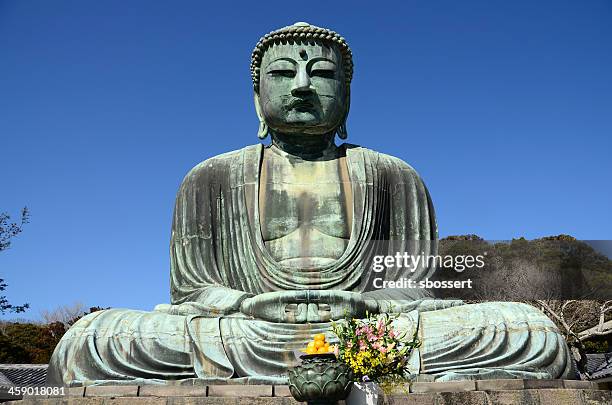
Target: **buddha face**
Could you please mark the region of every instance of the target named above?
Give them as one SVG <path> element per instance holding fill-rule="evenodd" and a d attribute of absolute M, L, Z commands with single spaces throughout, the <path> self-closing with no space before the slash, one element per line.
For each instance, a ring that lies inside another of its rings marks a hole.
<path fill-rule="evenodd" d="M 259 99 L 260 112 L 268 126 L 275 131 L 288 134 L 294 133 L 320 135 L 332 132 L 340 125 L 347 111 L 347 91 L 341 53 L 335 46 L 316 44 L 294 44 L 274 44 L 263 56 L 260 70 Z"/>

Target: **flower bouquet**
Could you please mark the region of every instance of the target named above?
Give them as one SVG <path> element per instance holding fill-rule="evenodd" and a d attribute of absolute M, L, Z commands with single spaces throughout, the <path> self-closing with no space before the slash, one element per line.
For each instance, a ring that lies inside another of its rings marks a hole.
<path fill-rule="evenodd" d="M 399 316 L 385 313 L 377 315 L 367 314 L 365 319 L 346 319 L 342 321 L 333 323 L 332 330 L 337 336 L 339 341 L 336 350 L 339 359 L 349 366 L 356 382 L 375 382 L 381 384 L 387 384 L 405 380 L 408 373 L 408 358 L 413 348 L 419 347 L 421 343 L 414 334 L 411 341 L 405 337 L 406 333 L 398 332 L 393 326 L 393 320 Z"/>

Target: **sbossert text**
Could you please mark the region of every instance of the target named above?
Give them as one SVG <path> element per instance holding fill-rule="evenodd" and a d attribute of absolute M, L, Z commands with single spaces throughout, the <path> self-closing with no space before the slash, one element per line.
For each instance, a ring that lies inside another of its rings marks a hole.
<path fill-rule="evenodd" d="M 460 280 L 453 281 L 449 280 L 444 280 L 442 281 L 438 280 L 432 281 L 427 278 L 423 280 L 418 281 L 411 280 L 406 278 L 402 278 L 398 280 L 384 280 L 380 278 L 375 278 L 373 281 L 373 286 L 377 289 L 397 288 L 420 289 L 461 289 L 472 288 L 472 280 L 470 279 L 458 281 Z"/>

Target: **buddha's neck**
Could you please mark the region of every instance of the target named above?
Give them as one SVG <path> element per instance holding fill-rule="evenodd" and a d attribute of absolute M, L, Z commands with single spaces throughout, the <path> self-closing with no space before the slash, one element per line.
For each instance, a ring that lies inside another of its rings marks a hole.
<path fill-rule="evenodd" d="M 311 160 L 317 160 L 336 156 L 338 153 L 338 148 L 334 142 L 335 132 L 323 135 L 299 134 L 284 134 L 275 132 L 271 132 L 272 142 L 273 146 L 288 154 L 304 159 Z"/>

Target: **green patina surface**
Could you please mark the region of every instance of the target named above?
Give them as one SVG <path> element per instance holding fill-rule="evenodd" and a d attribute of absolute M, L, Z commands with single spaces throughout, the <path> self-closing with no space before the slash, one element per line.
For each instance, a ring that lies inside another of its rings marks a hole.
<path fill-rule="evenodd" d="M 335 32 L 301 23 L 268 34 L 256 45 L 251 66 L 260 139 L 271 137 L 270 145 L 258 144 L 206 160 L 190 171 L 177 194 L 171 241 L 171 304 L 160 304 L 151 312 L 117 309 L 96 312 L 78 321 L 64 337 L 53 355 L 49 370 L 49 383 L 100 384 L 110 381 L 155 383 L 196 377 L 213 382 L 286 383 L 286 370 L 297 362 L 293 351 L 303 346 L 314 333 L 329 332 L 331 320 L 391 309 L 401 314 L 395 326 L 411 334 L 417 330 L 424 346 L 413 352 L 410 362 L 412 372 L 432 375 L 437 380 L 504 378 L 572 378 L 572 368 L 567 346 L 552 322 L 534 308 L 522 304 L 496 303 L 465 305 L 459 301 L 443 301 L 406 289 L 372 291 L 371 256 L 384 250 L 376 241 L 395 240 L 391 254 L 400 249 L 416 255 L 437 251 L 437 230 L 432 201 L 420 177 L 409 165 L 396 158 L 350 144 L 337 145 L 334 137 L 346 138 L 353 69 L 351 53 L 344 39 Z M 420 280 L 431 275 L 434 269 L 422 266 L 412 273 L 387 275 L 389 279 L 404 277 Z"/>

